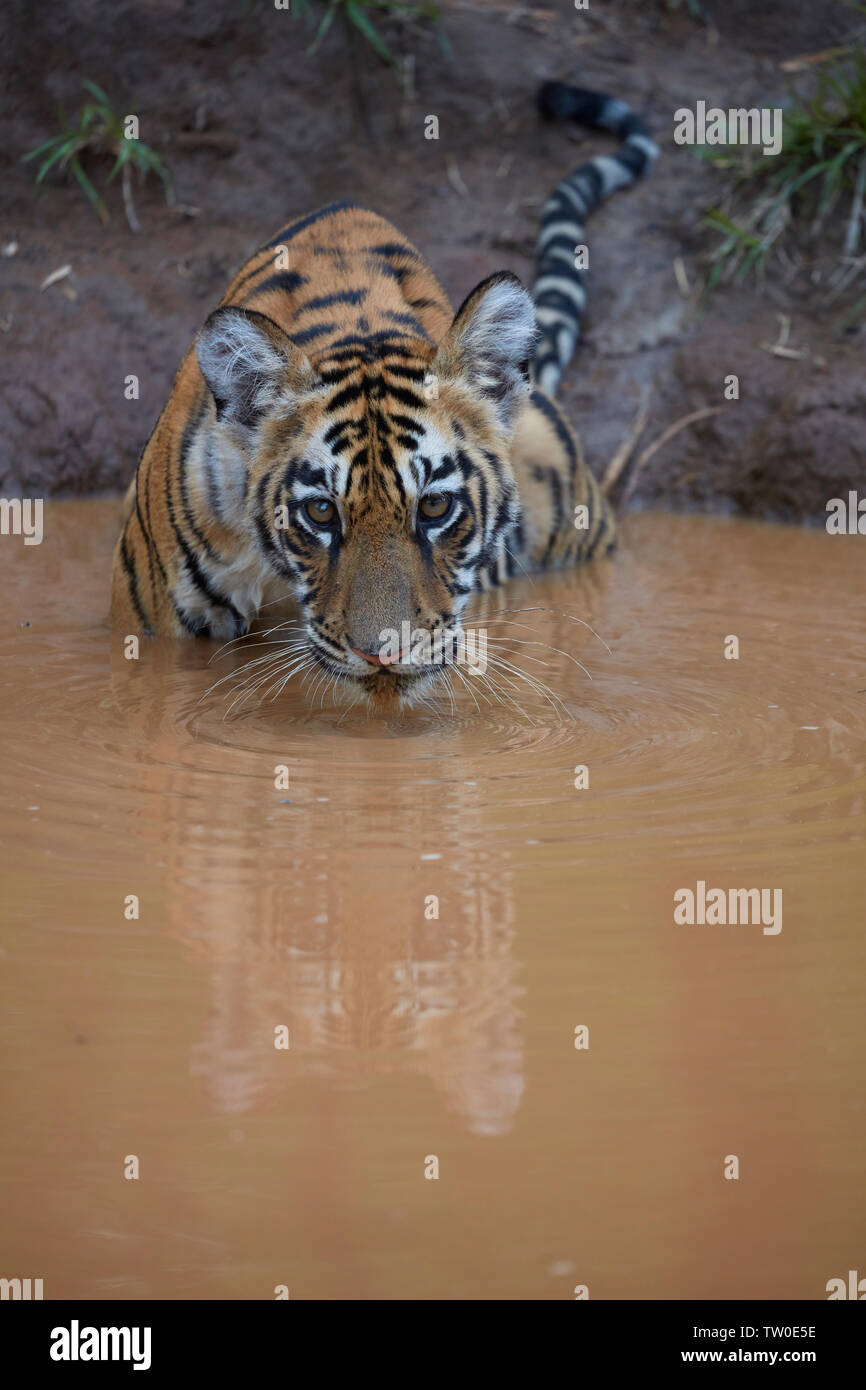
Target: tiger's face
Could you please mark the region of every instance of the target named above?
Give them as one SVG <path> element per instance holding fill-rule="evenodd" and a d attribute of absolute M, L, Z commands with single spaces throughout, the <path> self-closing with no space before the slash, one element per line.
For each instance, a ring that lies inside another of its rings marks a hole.
<path fill-rule="evenodd" d="M 527 367 L 536 334 L 533 301 L 514 276 L 503 274 L 484 282 L 468 297 L 438 349 L 379 335 L 327 352 L 313 365 L 274 322 L 258 314 L 229 307 L 213 313 L 199 336 L 198 361 L 217 405 L 217 444 L 226 465 L 245 470 L 243 522 L 270 570 L 282 579 L 300 605 L 309 667 L 318 666 L 334 687 L 354 699 L 364 696 L 411 705 L 453 664 L 462 640 L 462 619 L 470 593 L 480 585 L 520 518 L 517 491 L 509 461 L 510 428 L 528 390 Z"/>

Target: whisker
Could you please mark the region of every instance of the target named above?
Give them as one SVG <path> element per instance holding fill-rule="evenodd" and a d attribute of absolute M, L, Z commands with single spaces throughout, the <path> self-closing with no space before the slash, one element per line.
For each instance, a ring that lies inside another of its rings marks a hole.
<path fill-rule="evenodd" d="M 290 679 L 300 671 L 304 669 L 305 664 L 303 660 L 298 660 L 282 678 L 277 677 L 279 683 L 270 700 L 271 703 L 279 697 Z M 309 659 L 310 664 L 313 664 L 314 658 L 310 654 Z"/>
<path fill-rule="evenodd" d="M 503 541 L 503 548 L 505 551 L 519 567 L 531 586 L 533 585 L 534 581 L 530 572 L 523 564 L 518 556 L 513 553 Z"/>
<path fill-rule="evenodd" d="M 343 713 L 337 721 L 337 726 L 339 726 L 351 711 L 363 697 L 363 689 L 346 708 Z"/>
<path fill-rule="evenodd" d="M 490 638 L 488 635 L 487 642 L 487 646 L 494 645 L 501 645 L 506 642 L 526 644 L 527 645 L 537 645 L 526 639 L 518 639 L 507 637 L 498 637 Z M 526 659 L 549 668 L 550 663 L 546 662 L 540 658 L 536 658 L 527 654 L 522 654 Z"/>
<path fill-rule="evenodd" d="M 288 642 L 275 639 L 266 643 L 255 645 L 273 645 L 285 650 L 290 650 L 307 644 L 306 638 L 295 638 Z M 233 668 L 221 680 L 229 679 L 258 663 L 271 659 L 270 653 Z"/>
<path fill-rule="evenodd" d="M 277 698 L 291 678 L 304 670 L 308 663 L 312 665 L 312 659 L 305 656 L 295 658 L 287 670 L 279 670 L 270 673 L 258 684 L 267 686 L 260 699 L 261 704 L 268 698 L 272 701 Z"/>
<path fill-rule="evenodd" d="M 271 637 L 255 642 L 249 643 L 244 650 L 246 651 L 256 647 L 271 645 L 282 645 L 285 639 L 277 637 Z M 306 636 L 294 638 L 296 643 L 301 644 L 306 644 L 308 640 Z"/>
<path fill-rule="evenodd" d="M 492 675 L 487 669 L 482 673 L 482 677 L 491 689 L 498 697 L 501 704 L 506 700 L 534 727 L 535 727 L 535 722 L 519 704 L 505 691 L 503 691 L 498 681 L 495 684 Z M 513 689 L 517 689 L 513 682 L 507 681 L 507 678 L 502 677 Z"/>
<path fill-rule="evenodd" d="M 535 643 L 526 643 L 529 644 L 537 644 L 545 647 L 549 650 L 570 660 L 582 670 L 592 681 L 592 676 L 584 666 L 573 655 L 555 647 L 550 644 L 542 642 L 537 638 Z M 531 631 L 535 631 L 530 625 L 515 622 L 513 625 Z M 515 641 L 523 639 L 511 639 Z"/>
<path fill-rule="evenodd" d="M 210 686 L 201 697 L 199 703 L 203 701 L 221 686 L 229 682 L 233 682 L 232 689 L 240 688 L 257 673 L 249 671 L 252 664 L 257 666 L 264 662 L 270 663 L 277 662 L 283 659 L 284 653 L 270 655 L 266 658 L 260 658 L 256 662 L 245 665 L 239 672 L 233 671 L 228 673 Z M 238 682 L 237 677 L 242 675 L 246 672 L 251 672 L 244 680 Z"/>
<path fill-rule="evenodd" d="M 556 610 L 549 606 L 532 605 L 534 606 L 529 606 L 509 608 L 502 607 L 484 612 L 479 611 L 472 614 L 464 615 L 463 622 L 470 620 L 477 617 L 485 617 L 492 620 L 500 615 L 515 613 L 542 612 L 552 612 Z"/>
<path fill-rule="evenodd" d="M 340 683 L 343 681 L 343 677 L 339 675 L 335 676 L 332 691 L 332 704 L 336 709 L 336 698 Z"/>
<path fill-rule="evenodd" d="M 560 712 L 554 701 L 558 701 L 563 710 L 573 719 L 574 717 L 570 712 L 560 696 L 536 676 L 527 672 L 496 655 L 492 658 L 495 666 L 502 671 L 507 671 L 526 682 L 534 693 L 543 695 L 548 701 L 558 716 Z"/>
<path fill-rule="evenodd" d="M 308 698 L 311 704 L 313 703 L 316 694 L 321 684 L 328 674 L 327 669 L 320 666 L 320 673 L 319 678 L 312 690 L 308 693 Z"/>
<path fill-rule="evenodd" d="M 491 706 L 503 703 L 498 693 L 489 680 L 485 672 L 479 672 L 477 678 L 477 687 L 479 691 Z"/>
<path fill-rule="evenodd" d="M 589 623 L 584 620 L 567 613 L 561 614 L 569 620 L 584 626 L 599 640 L 606 649 L 608 653 L 612 655 L 611 649 L 606 642 Z"/>
<path fill-rule="evenodd" d="M 246 672 L 254 672 L 254 668 L 279 660 L 294 653 L 302 647 L 306 647 L 306 642 L 299 642 L 289 644 L 283 647 L 280 652 L 256 658 L 237 669 L 229 672 L 214 683 L 201 697 L 199 703 L 222 685 L 231 681 L 235 681 Z"/>
<path fill-rule="evenodd" d="M 235 698 L 226 714 L 231 713 L 238 701 L 241 705 L 263 686 L 278 679 L 286 672 L 286 680 L 305 663 L 306 653 L 295 653 L 284 660 L 282 655 L 277 658 L 271 658 L 269 666 L 251 675 L 235 689 Z"/>
<path fill-rule="evenodd" d="M 604 645 L 609 654 L 612 654 L 610 647 L 591 624 L 584 620 L 562 610 L 558 610 L 548 606 L 530 606 L 509 609 L 505 608 L 496 609 L 489 613 L 480 612 L 465 615 L 461 620 L 464 624 L 475 619 L 483 619 L 487 622 L 500 621 L 508 621 L 507 617 L 501 615 L 516 613 L 547 612 L 557 612 L 563 617 L 570 621 L 583 625 Z"/>
<path fill-rule="evenodd" d="M 265 670 L 263 674 L 259 673 L 257 678 L 248 680 L 239 688 L 234 691 L 234 696 L 224 715 L 224 719 L 229 717 L 236 707 L 241 708 L 254 695 L 256 691 L 281 674 L 284 668 L 281 664 L 276 664 L 273 668 Z"/>
<path fill-rule="evenodd" d="M 460 668 L 459 664 L 450 664 L 449 669 L 454 671 L 458 675 L 466 689 L 468 690 L 471 696 L 479 715 L 481 714 L 480 707 L 475 692 L 469 682 L 467 677 Z M 483 698 L 488 699 L 484 695 Z"/>
<path fill-rule="evenodd" d="M 448 672 L 447 667 L 443 665 L 440 669 L 439 673 L 441 681 L 449 697 L 451 718 L 456 714 L 453 685 Z"/>
<path fill-rule="evenodd" d="M 221 653 L 232 647 L 240 644 L 246 641 L 248 637 L 256 636 L 261 637 L 288 627 L 302 625 L 302 619 L 289 619 L 262 632 L 250 630 L 239 637 L 230 640 L 222 645 L 211 657 L 208 664 L 218 659 Z"/>

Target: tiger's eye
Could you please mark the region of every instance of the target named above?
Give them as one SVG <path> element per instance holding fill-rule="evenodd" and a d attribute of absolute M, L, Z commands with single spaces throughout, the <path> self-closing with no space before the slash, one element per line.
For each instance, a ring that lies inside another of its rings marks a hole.
<path fill-rule="evenodd" d="M 309 519 L 319 525 L 327 525 L 336 517 L 336 509 L 334 503 L 327 499 L 321 498 L 312 498 L 304 505 Z"/>
<path fill-rule="evenodd" d="M 452 498 L 446 494 L 431 493 L 422 498 L 419 505 L 419 511 L 422 517 L 428 520 L 440 519 L 450 510 Z"/>

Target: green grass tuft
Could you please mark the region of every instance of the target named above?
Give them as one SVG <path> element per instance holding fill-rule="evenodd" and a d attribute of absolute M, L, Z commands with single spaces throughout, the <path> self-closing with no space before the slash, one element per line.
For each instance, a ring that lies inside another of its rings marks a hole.
<path fill-rule="evenodd" d="M 727 211 L 714 206 L 703 220 L 725 238 L 714 253 L 707 287 L 762 273 L 770 256 L 788 230 L 802 225 L 804 215 L 810 219 L 806 237 L 814 241 L 823 231 L 832 212 L 846 222 L 841 257 L 847 261 L 856 257 L 863 219 L 866 184 L 866 51 L 860 48 L 820 70 L 813 96 L 795 95 L 783 114 L 783 146 L 778 156 L 765 157 L 759 147 L 706 147 L 697 152 L 717 166 L 733 172 L 733 186 Z"/>
<path fill-rule="evenodd" d="M 328 0 L 326 9 L 318 25 L 309 52 L 315 52 L 323 41 L 337 16 L 341 13 L 373 49 L 382 61 L 395 68 L 398 60 L 384 39 L 372 16 L 377 11 L 406 20 L 415 19 L 428 21 L 432 26 L 444 56 L 450 60 L 453 54 L 442 24 L 441 5 L 435 0 L 381 0 Z M 311 0 L 294 0 L 293 11 L 303 15 L 309 24 L 315 22 Z"/>
<path fill-rule="evenodd" d="M 59 108 L 60 132 L 24 156 L 24 162 L 42 157 L 35 181 L 39 186 L 52 168 L 69 169 L 102 222 L 108 223 L 109 215 L 104 201 L 82 166 L 81 155 L 87 152 L 113 157 L 114 163 L 105 181 L 106 188 L 120 173 L 127 219 L 132 230 L 138 232 L 139 226 L 132 197 L 132 172 L 137 171 L 141 177 L 154 173 L 162 180 L 169 201 L 171 192 L 170 176 L 162 158 L 140 140 L 127 137 L 124 131 L 124 120 L 115 112 L 106 93 L 94 82 L 83 78 L 83 85 L 95 100 L 84 105 L 73 124 L 68 120 L 63 107 Z"/>

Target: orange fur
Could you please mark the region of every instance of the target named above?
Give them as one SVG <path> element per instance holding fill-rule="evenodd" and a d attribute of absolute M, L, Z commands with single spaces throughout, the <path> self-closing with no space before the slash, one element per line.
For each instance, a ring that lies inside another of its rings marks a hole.
<path fill-rule="evenodd" d="M 463 504 L 474 516 L 480 557 L 471 587 L 487 588 L 514 573 L 509 555 L 524 569 L 569 565 L 609 548 L 615 534 L 611 514 L 581 456 L 577 439 L 552 399 L 515 385 L 510 340 L 525 331 L 523 292 L 511 276 L 493 277 L 470 296 L 455 320 L 445 292 L 418 252 L 385 219 L 359 208 L 337 204 L 288 227 L 241 266 L 199 341 L 212 380 L 209 388 L 194 347 L 187 352 L 130 487 L 114 563 L 112 619 L 126 631 L 233 636 L 245 630 L 266 602 L 295 597 L 328 644 L 370 647 L 377 627 L 403 607 L 411 620 L 434 627 L 458 618 L 465 600 L 460 554 L 470 546 L 469 522 L 448 544 L 418 544 L 413 525 L 420 491 L 411 481 L 427 448 L 427 473 L 441 455 L 462 460 Z M 321 470 L 324 432 L 329 431 L 345 487 L 338 500 L 343 525 L 339 552 L 297 528 L 292 555 L 272 521 L 281 506 L 298 504 L 285 483 L 285 468 Z M 276 362 L 280 369 L 270 385 L 257 364 Z M 586 506 L 586 525 L 575 526 L 575 507 Z M 381 687 L 384 677 L 373 671 L 361 683 Z M 214 382 L 226 381 L 226 401 L 214 396 Z"/>

